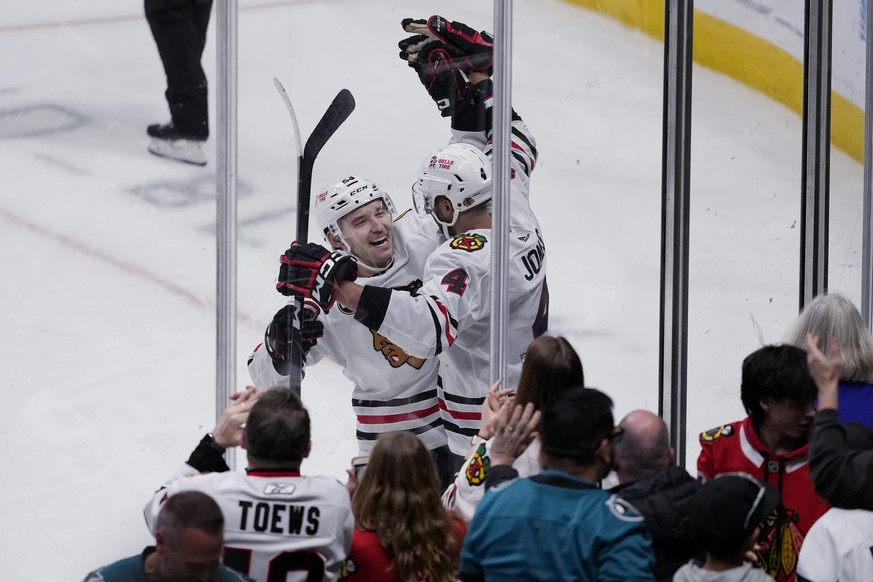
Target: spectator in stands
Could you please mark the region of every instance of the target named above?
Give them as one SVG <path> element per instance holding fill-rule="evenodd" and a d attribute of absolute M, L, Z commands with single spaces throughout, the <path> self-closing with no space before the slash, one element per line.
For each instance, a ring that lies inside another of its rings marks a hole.
<path fill-rule="evenodd" d="M 873 493 L 870 486 L 873 478 L 873 432 L 862 424 L 840 424 L 838 415 L 841 369 L 843 358 L 840 352 L 840 340 L 831 338 L 827 356 L 819 347 L 819 338 L 811 334 L 807 338 L 808 360 L 810 372 L 818 385 L 820 406 L 810 432 L 810 468 L 815 488 L 827 501 L 835 506 L 817 521 L 809 531 L 800 554 L 797 571 L 800 582 L 824 582 L 842 580 L 873 580 L 873 555 L 869 552 L 873 544 Z"/>
<path fill-rule="evenodd" d="M 804 541 L 797 567 L 798 580 L 809 582 L 832 582 L 854 580 L 873 580 L 873 556 L 870 549 L 873 545 L 873 511 L 858 509 L 846 504 L 846 508 L 834 507 L 827 512 L 813 525 Z M 840 426 L 845 437 L 844 443 L 847 452 L 873 451 L 873 431 L 862 425 L 851 423 Z M 829 503 L 839 504 L 840 499 L 827 497 L 826 491 L 838 491 L 845 485 L 864 490 L 865 494 L 870 488 L 870 481 L 859 483 L 850 482 L 854 475 L 848 473 L 842 474 L 826 474 L 824 481 L 816 481 L 817 488 Z M 831 478 L 838 482 L 830 483 Z"/>
<path fill-rule="evenodd" d="M 623 436 L 616 441 L 614 469 L 619 482 L 611 491 L 626 500 L 642 514 L 652 535 L 652 541 L 656 559 L 654 572 L 657 580 L 671 580 L 677 569 L 694 557 L 702 557 L 702 552 L 696 536 L 690 532 L 688 524 L 692 496 L 701 486 L 684 468 L 675 465 L 675 453 L 669 442 L 668 428 L 661 418 L 647 410 L 635 410 L 626 415 L 619 424 Z"/>
<path fill-rule="evenodd" d="M 174 496 L 165 503 L 157 519 L 155 535 L 156 545 L 148 547 L 140 554 L 119 561 L 94 571 L 87 575 L 84 582 L 126 582 L 137 581 L 160 582 L 198 581 L 209 582 L 244 582 L 250 579 L 220 564 L 222 554 L 224 521 L 221 510 L 215 501 L 206 494 L 195 491 L 187 491 Z"/>
<path fill-rule="evenodd" d="M 759 582 L 774 581 L 771 576 L 746 562 L 747 553 L 753 548 L 761 534 L 764 523 L 780 503 L 780 495 L 776 488 L 742 473 L 732 474 L 727 473 L 705 483 L 692 499 L 690 524 L 693 535 L 697 536 L 706 551 L 706 558 L 704 562 L 691 561 L 678 570 L 673 580 L 677 582 L 706 582 L 725 581 Z"/>
<path fill-rule="evenodd" d="M 809 474 L 808 460 L 809 446 L 807 440 L 809 427 L 815 414 L 814 403 L 816 388 L 807 366 L 806 353 L 801 349 L 787 345 L 770 345 L 762 347 L 745 358 L 742 368 L 741 399 L 748 415 L 746 419 L 712 429 L 700 434 L 701 452 L 697 462 L 699 477 L 704 483 L 724 473 L 745 473 L 777 487 L 782 495 L 782 503 L 777 514 L 767 524 L 758 552 L 758 565 L 779 581 L 793 580 L 798 556 L 803 539 L 811 526 L 828 508 L 828 504 L 815 493 Z"/>
<path fill-rule="evenodd" d="M 464 464 L 443 496 L 443 502 L 446 508 L 456 511 L 468 524 L 472 518 L 476 507 L 484 495 L 484 482 L 491 464 L 490 454 L 494 415 L 503 403 L 511 400 L 522 406 L 531 402 L 535 410 L 540 410 L 545 402 L 565 388 L 584 386 L 584 376 L 581 360 L 571 344 L 563 337 L 541 336 L 531 342 L 525 353 L 519 383 L 517 389 L 498 390 L 498 383 L 490 389 L 482 410 L 482 423 L 478 435 L 472 439 L 472 447 Z M 540 472 L 539 441 L 535 439 L 513 465 L 521 476 L 530 476 Z"/>
<path fill-rule="evenodd" d="M 439 484 L 435 464 L 427 448 L 408 430 L 381 434 L 369 457 L 369 462 L 353 493 L 352 508 L 357 522 L 343 580 L 378 582 L 425 580 L 432 582 L 450 582 L 456 579 L 461 548 L 466 530 L 465 524 L 441 506 Z"/>
<path fill-rule="evenodd" d="M 873 480 L 873 447 L 865 447 L 862 440 L 856 437 L 854 443 L 850 442 L 849 425 L 841 424 L 838 413 L 842 357 L 839 340 L 831 338 L 829 355 L 825 355 L 819 347 L 820 338 L 810 335 L 807 343 L 809 368 L 818 388 L 819 407 L 810 430 L 810 471 L 816 491 L 836 507 L 873 510 L 873 489 L 869 485 Z"/>
<path fill-rule="evenodd" d="M 808 335 L 826 339 L 835 338 L 839 339 L 842 369 L 839 388 L 839 417 L 842 422 L 856 422 L 873 429 L 873 338 L 858 310 L 848 298 L 838 294 L 818 295 L 805 306 L 787 338 L 787 342 L 802 349 L 806 349 Z M 830 355 L 830 341 L 826 341 L 822 348 L 826 358 Z"/>
<path fill-rule="evenodd" d="M 332 477 L 300 476 L 301 461 L 310 453 L 310 417 L 299 398 L 288 388 L 275 388 L 263 392 L 250 388 L 234 398 L 234 402 L 225 410 L 212 433 L 203 438 L 181 470 L 157 492 L 145 509 L 146 523 L 155 532 L 157 514 L 166 500 L 183 491 L 198 490 L 210 494 L 221 507 L 226 522 L 224 564 L 258 580 L 284 579 L 287 572 L 307 571 L 311 579 L 336 581 L 351 544 L 354 523 L 347 489 Z M 222 457 L 224 449 L 238 445 L 247 451 L 247 472 L 230 472 Z"/>
<path fill-rule="evenodd" d="M 560 392 L 543 407 L 540 429 L 542 472 L 532 477 L 517 479 L 490 489 L 477 509 L 462 551 L 460 580 L 574 580 L 581 581 L 654 580 L 652 569 L 654 560 L 649 533 L 642 516 L 628 503 L 612 493 L 599 489 L 597 483 L 612 469 L 614 441 L 622 434 L 613 424 L 612 399 L 596 389 L 570 388 Z M 509 466 L 531 436 L 538 414 L 530 402 L 526 406 L 502 407 L 495 424 L 497 432 L 492 450 L 492 469 L 488 482 L 515 471 Z"/>

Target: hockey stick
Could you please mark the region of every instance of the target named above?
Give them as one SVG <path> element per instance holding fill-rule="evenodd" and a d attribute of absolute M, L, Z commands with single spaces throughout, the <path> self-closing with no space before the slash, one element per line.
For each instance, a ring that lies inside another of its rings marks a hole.
<path fill-rule="evenodd" d="M 355 101 L 350 91 L 343 89 L 338 93 L 306 141 L 305 147 L 301 148 L 301 138 L 296 116 L 288 95 L 280 81 L 274 77 L 274 83 L 289 112 L 294 130 L 298 165 L 296 234 L 295 240 L 304 244 L 308 239 L 312 173 L 315 160 L 321 150 L 331 137 L 355 109 Z M 290 388 L 300 396 L 303 373 L 302 325 L 303 302 L 301 298 L 295 297 L 290 300 L 295 304 L 295 319 L 292 331 L 292 348 L 290 356 Z"/>

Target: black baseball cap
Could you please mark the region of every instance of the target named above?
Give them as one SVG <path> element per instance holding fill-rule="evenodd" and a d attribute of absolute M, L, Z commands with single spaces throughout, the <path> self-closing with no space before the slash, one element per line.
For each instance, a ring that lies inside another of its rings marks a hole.
<path fill-rule="evenodd" d="M 705 547 L 721 546 L 727 548 L 733 547 L 741 542 L 777 508 L 781 501 L 781 492 L 768 483 L 762 482 L 745 473 L 725 473 L 706 483 L 694 494 L 689 507 L 691 514 L 689 524 L 694 533 L 700 536 Z"/>

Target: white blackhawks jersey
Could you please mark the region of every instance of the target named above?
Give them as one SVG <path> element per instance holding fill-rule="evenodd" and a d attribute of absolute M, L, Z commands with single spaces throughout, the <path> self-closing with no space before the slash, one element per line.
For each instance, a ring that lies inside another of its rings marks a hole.
<path fill-rule="evenodd" d="M 420 358 L 412 356 L 380 334 L 363 326 L 355 320 L 354 314 L 337 303 L 329 313 L 319 316 L 324 325 L 324 336 L 319 339 L 306 358 L 307 367 L 326 357 L 341 366 L 345 375 L 353 384 L 352 407 L 357 419 L 357 436 L 360 452 L 365 455 L 372 449 L 380 433 L 404 430 L 414 432 L 428 449 L 435 449 L 446 444 L 446 435 L 441 423 L 437 390 L 438 358 Z M 384 287 L 411 288 L 420 285 L 427 258 L 443 239 L 433 219 L 407 211 L 394 221 L 394 262 L 386 272 L 359 281 Z M 277 373 L 266 350 L 259 346 L 249 359 L 248 368 L 253 381 L 260 389 L 287 383 L 287 377 Z"/>
<path fill-rule="evenodd" d="M 797 581 L 820 582 L 873 581 L 873 511 L 831 508 L 813 524 L 803 541 L 797 567 Z"/>
<path fill-rule="evenodd" d="M 491 260 L 491 229 L 479 229 L 457 235 L 437 248 L 427 261 L 422 288 L 414 295 L 393 291 L 388 293 L 376 291 L 367 283 L 361 297 L 357 318 L 403 348 L 407 353 L 420 358 L 440 357 L 440 404 L 450 449 L 456 454 L 464 456 L 469 449 L 470 438 L 478 432 L 481 419 L 481 406 L 489 388 L 492 269 Z M 541 230 L 528 202 L 529 176 L 536 162 L 535 143 L 522 122 L 516 119 L 513 123 L 511 157 L 509 259 L 506 285 L 509 301 L 506 387 L 516 386 L 520 375 L 522 356 L 532 340 L 547 331 L 548 315 L 548 292 L 545 280 L 546 256 Z M 476 145 L 490 155 L 490 143 L 485 144 L 483 134 L 463 134 L 456 131 L 454 140 Z"/>
<path fill-rule="evenodd" d="M 302 476 L 295 472 L 228 472 L 199 474 L 197 470 L 186 464 L 177 476 L 160 489 L 146 506 L 144 512 L 148 528 L 154 534 L 158 515 L 164 501 L 176 493 L 194 490 L 208 494 L 218 503 L 224 516 L 224 564 L 260 582 L 274 581 L 291 582 L 314 580 L 336 581 L 351 545 L 354 523 L 348 492 L 335 478 L 320 476 Z"/>

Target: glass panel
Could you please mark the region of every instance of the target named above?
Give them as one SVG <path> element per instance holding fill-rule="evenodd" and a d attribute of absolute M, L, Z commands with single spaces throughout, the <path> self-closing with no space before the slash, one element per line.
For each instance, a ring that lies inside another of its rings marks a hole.
<path fill-rule="evenodd" d="M 697 433 L 745 417 L 740 397 L 741 364 L 744 358 L 763 344 L 780 342 L 797 312 L 798 294 L 802 120 L 803 3 L 702 0 L 695 3 L 694 40 L 695 65 L 693 87 L 689 328 L 688 468 L 694 473 L 699 447 Z"/>
<path fill-rule="evenodd" d="M 828 292 L 845 294 L 860 308 L 863 224 L 862 209 L 863 186 L 865 66 L 866 60 L 866 1 L 855 3 L 833 2 L 833 47 L 831 119 L 830 214 Z"/>
<path fill-rule="evenodd" d="M 587 385 L 600 388 L 614 399 L 616 421 L 635 408 L 658 411 L 658 349 L 659 327 L 663 42 L 664 2 L 600 2 L 578 1 L 569 3 L 516 2 L 514 61 L 514 103 L 536 136 L 540 154 L 539 166 L 531 181 L 531 203 L 541 222 L 547 249 L 551 305 L 550 334 L 566 336 L 582 357 Z"/>

